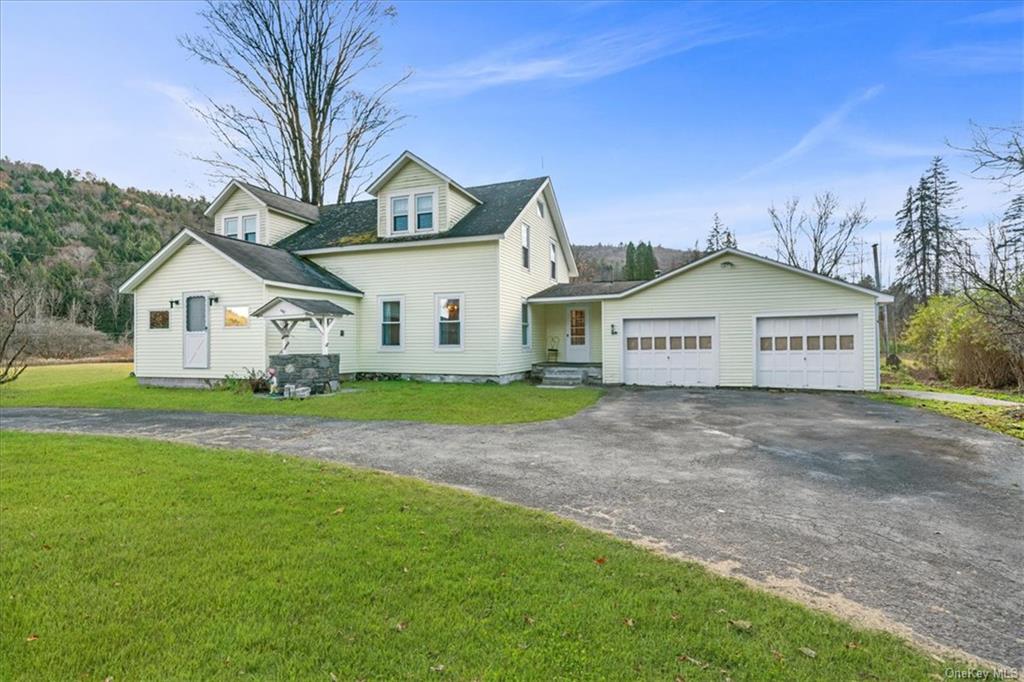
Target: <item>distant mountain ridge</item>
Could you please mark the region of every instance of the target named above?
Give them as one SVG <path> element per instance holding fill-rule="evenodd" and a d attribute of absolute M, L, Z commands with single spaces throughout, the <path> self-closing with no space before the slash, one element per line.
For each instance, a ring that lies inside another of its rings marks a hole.
<path fill-rule="evenodd" d="M 626 258 L 626 243 L 608 244 L 599 243 L 594 245 L 574 244 L 572 248 L 580 274 L 579 279 L 583 281 L 615 281 L 624 279 L 622 274 Z M 695 249 L 678 249 L 656 245 L 654 251 L 658 268 L 663 272 L 682 266 L 703 256 L 705 252 Z"/>

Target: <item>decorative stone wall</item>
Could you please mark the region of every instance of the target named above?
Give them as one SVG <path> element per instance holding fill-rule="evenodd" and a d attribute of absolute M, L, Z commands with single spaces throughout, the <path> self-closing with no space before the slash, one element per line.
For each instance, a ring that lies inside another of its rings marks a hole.
<path fill-rule="evenodd" d="M 269 356 L 269 366 L 275 373 L 280 391 L 287 383 L 300 387 L 308 387 L 313 394 L 337 391 L 340 381 L 340 354 L 324 354 L 273 354 Z"/>

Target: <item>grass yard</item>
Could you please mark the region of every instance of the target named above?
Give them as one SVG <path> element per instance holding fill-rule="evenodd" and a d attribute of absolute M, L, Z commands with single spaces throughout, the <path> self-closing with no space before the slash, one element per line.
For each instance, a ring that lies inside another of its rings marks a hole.
<path fill-rule="evenodd" d="M 0 586 L 4 597 L 0 622 L 0 679 L 358 679 L 667 679 L 712 680 L 937 679 L 944 664 L 888 634 L 862 630 L 805 608 L 545 514 L 413 480 L 294 458 L 125 439 L 2 432 L 0 436 Z"/>
<path fill-rule="evenodd" d="M 947 402 L 940 400 L 927 400 L 880 393 L 864 394 L 873 399 L 909 407 L 922 408 L 981 426 L 988 429 L 1024 440 L 1024 409 L 995 406 L 975 405 Z"/>
<path fill-rule="evenodd" d="M 123 408 L 316 416 L 320 417 L 371 420 L 388 419 L 457 424 L 495 424 L 539 421 L 567 417 L 595 403 L 602 393 L 599 388 L 581 387 L 570 390 L 548 390 L 523 382 L 501 386 L 492 384 L 437 384 L 403 381 L 367 382 L 346 382 L 344 388 L 356 388 L 356 392 L 314 397 L 306 400 L 279 400 L 227 390 L 170 389 L 139 386 L 130 375 L 130 363 L 107 363 L 40 366 L 28 368 L 20 378 L 0 388 L 0 407 L 25 407 L 29 406 Z"/>

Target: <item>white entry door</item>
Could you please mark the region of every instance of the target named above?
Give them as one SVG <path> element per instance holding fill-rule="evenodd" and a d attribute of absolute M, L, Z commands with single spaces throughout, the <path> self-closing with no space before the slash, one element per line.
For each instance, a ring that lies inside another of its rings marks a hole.
<path fill-rule="evenodd" d="M 629 384 L 660 386 L 714 386 L 718 384 L 718 343 L 715 318 L 676 318 L 672 319 L 645 319 L 624 321 L 624 383 Z"/>
<path fill-rule="evenodd" d="M 769 387 L 856 390 L 863 388 L 863 350 L 857 315 L 758 318 L 756 327 L 757 363 L 757 385 Z"/>
<path fill-rule="evenodd" d="M 182 298 L 184 302 L 184 313 L 183 368 L 205 369 L 209 368 L 209 305 L 207 296 L 203 294 L 184 294 Z"/>
<path fill-rule="evenodd" d="M 590 362 L 589 312 L 588 308 L 570 308 L 567 312 L 566 355 L 565 362 Z"/>

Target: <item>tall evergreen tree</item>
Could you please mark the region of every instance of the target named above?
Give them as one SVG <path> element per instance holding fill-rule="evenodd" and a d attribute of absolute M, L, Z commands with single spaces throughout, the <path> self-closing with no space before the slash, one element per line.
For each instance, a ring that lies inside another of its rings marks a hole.
<path fill-rule="evenodd" d="M 707 241 L 705 251 L 710 253 L 725 248 L 736 248 L 736 242 L 735 237 L 729 229 L 721 220 L 716 211 L 713 216 L 713 223 Z"/>
<path fill-rule="evenodd" d="M 930 296 L 943 293 L 948 282 L 954 253 L 960 247 L 959 220 L 957 215 L 959 188 L 958 183 L 950 178 L 948 170 L 941 157 L 935 157 L 915 188 L 908 188 L 906 199 L 896 215 L 897 229 L 896 241 L 901 278 L 918 301 L 926 301 Z"/>
<path fill-rule="evenodd" d="M 637 274 L 637 250 L 633 242 L 629 242 L 626 247 L 625 263 L 623 271 L 623 279 L 628 281 L 638 279 Z"/>

